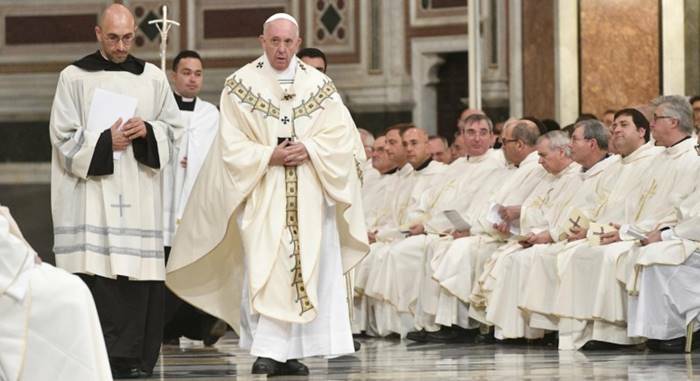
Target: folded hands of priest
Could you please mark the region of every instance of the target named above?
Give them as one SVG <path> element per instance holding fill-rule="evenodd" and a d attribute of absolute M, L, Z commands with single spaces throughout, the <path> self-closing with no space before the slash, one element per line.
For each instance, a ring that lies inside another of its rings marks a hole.
<path fill-rule="evenodd" d="M 123 132 L 124 136 L 131 140 L 144 137 L 147 135 L 147 131 L 145 123 L 140 117 L 133 117 L 128 120 L 121 128 L 122 133 Z"/>

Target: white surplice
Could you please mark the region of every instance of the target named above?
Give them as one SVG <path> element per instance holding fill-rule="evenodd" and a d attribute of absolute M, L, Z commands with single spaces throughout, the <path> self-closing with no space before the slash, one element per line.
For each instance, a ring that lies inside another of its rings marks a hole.
<path fill-rule="evenodd" d="M 54 248 L 57 266 L 73 273 L 85 273 L 114 279 L 120 275 L 135 280 L 165 280 L 162 225 L 161 170 L 169 163 L 175 142 L 179 140 L 183 130 L 178 109 L 165 74 L 155 65 L 146 62 L 143 73 L 138 75 L 123 71 L 87 71 L 72 65 L 61 71 L 51 112 L 50 129 L 52 147 L 51 200 L 54 231 Z M 101 133 L 87 128 L 92 97 L 98 88 L 137 99 L 136 115 L 152 126 L 160 168 L 151 168 L 136 160 L 132 143 L 115 162 L 112 174 L 101 176 L 87 175 Z"/>
<path fill-rule="evenodd" d="M 214 105 L 199 98 L 194 98 L 195 105 L 193 111 L 181 110 L 181 120 L 186 129 L 182 139 L 173 155 L 173 159 L 163 171 L 162 175 L 163 181 L 163 236 L 164 246 L 170 246 L 177 227 L 178 221 L 181 217 L 192 189 L 213 141 L 218 131 L 219 121 L 219 111 Z M 184 169 L 179 163 L 187 156 L 187 165 Z"/>
<path fill-rule="evenodd" d="M 7 208 L 0 206 L 0 379 L 9 381 L 24 380 L 58 380 L 73 381 L 112 380 L 111 372 L 101 328 L 92 295 L 85 284 L 77 277 L 45 263 L 36 264 L 34 259 L 36 254 L 22 236 Z"/>

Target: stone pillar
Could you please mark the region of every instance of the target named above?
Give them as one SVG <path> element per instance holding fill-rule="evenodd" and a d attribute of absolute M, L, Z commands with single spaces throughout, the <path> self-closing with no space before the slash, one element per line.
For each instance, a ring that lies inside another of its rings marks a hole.
<path fill-rule="evenodd" d="M 660 49 L 659 0 L 581 0 L 580 5 L 581 111 L 593 113 L 601 117 L 606 109 L 616 109 L 648 102 L 659 94 L 661 90 Z"/>

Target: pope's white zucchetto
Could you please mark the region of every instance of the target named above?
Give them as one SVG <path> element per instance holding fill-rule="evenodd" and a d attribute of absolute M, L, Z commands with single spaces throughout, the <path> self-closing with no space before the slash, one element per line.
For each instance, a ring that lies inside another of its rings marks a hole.
<path fill-rule="evenodd" d="M 276 13 L 271 16 L 266 20 L 264 24 L 267 24 L 273 21 L 280 20 L 280 19 L 287 20 L 291 22 L 296 26 L 298 27 L 298 23 L 294 17 L 288 14 L 284 13 Z"/>

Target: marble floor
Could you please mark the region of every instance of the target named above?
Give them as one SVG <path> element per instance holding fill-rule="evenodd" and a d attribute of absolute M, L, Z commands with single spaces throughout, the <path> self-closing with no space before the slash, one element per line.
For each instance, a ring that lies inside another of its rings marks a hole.
<path fill-rule="evenodd" d="M 689 354 L 660 354 L 647 352 L 643 347 L 623 350 L 586 352 L 578 351 L 558 351 L 552 348 L 529 346 L 509 346 L 494 344 L 415 344 L 407 341 L 376 339 L 360 339 L 363 347 L 355 355 L 328 360 L 320 358 L 307 359 L 305 363 L 309 366 L 311 373 L 308 377 L 278 377 L 274 379 L 333 380 L 442 380 L 498 379 L 505 380 L 553 380 L 592 379 L 669 380 L 700 379 L 700 351 Z M 165 346 L 160 361 L 156 367 L 153 379 L 170 380 L 262 380 L 265 376 L 251 375 L 250 371 L 254 358 L 238 348 L 236 337 L 226 336 L 212 348 L 206 348 L 198 341 L 182 340 L 180 346 Z M 693 365 L 694 361 L 698 363 L 697 370 Z"/>

